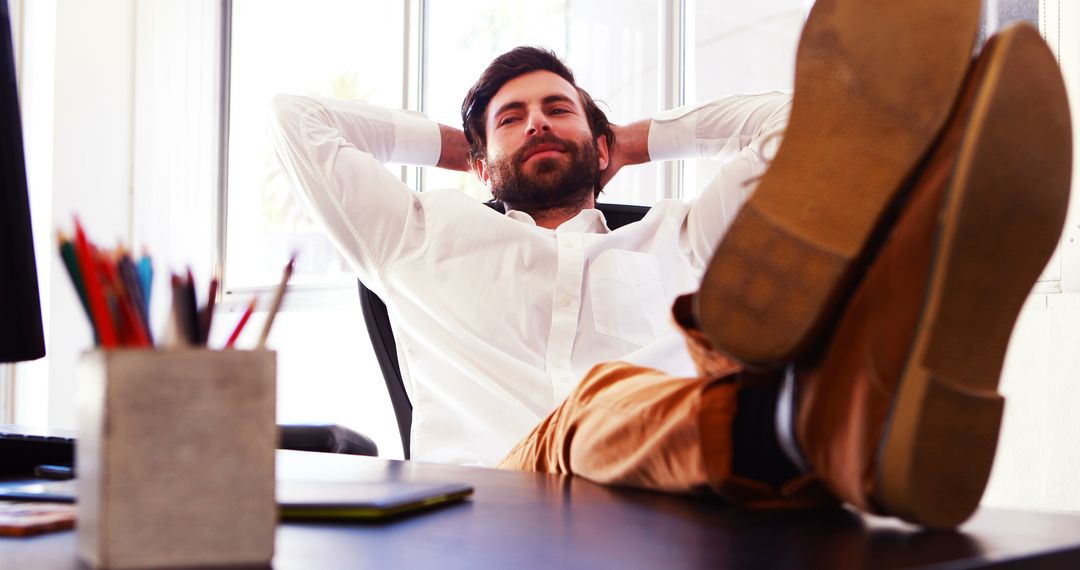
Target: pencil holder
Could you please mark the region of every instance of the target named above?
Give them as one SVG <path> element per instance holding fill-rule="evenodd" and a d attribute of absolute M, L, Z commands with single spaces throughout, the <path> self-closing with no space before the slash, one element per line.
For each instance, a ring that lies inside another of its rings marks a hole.
<path fill-rule="evenodd" d="M 276 519 L 274 460 L 277 435 L 275 420 L 276 353 L 269 351 L 216 351 L 193 348 L 189 350 L 119 350 L 88 352 L 80 358 L 79 435 L 76 453 L 78 542 L 81 559 L 95 568 L 153 568 L 244 565 L 268 566 L 273 554 Z"/>

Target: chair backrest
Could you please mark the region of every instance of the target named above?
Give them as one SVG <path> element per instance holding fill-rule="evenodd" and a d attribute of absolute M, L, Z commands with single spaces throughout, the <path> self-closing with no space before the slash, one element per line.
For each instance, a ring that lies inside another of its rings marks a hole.
<path fill-rule="evenodd" d="M 378 296 L 364 286 L 363 282 L 358 282 L 359 294 L 365 322 L 371 342 L 386 384 L 397 422 L 405 458 L 409 459 L 411 455 L 410 439 L 412 420 L 412 405 L 404 386 L 392 327 L 385 304 Z M 604 215 L 611 230 L 641 220 L 650 208 L 646 206 L 615 204 L 597 204 L 596 206 Z M 487 205 L 498 211 L 502 211 L 501 204 L 489 201 Z"/>

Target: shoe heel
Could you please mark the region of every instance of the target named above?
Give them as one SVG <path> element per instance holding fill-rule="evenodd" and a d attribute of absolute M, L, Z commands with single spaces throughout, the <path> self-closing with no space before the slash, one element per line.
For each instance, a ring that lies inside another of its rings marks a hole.
<path fill-rule="evenodd" d="M 1005 399 L 993 392 L 985 393 L 972 392 L 921 370 L 921 379 L 907 378 L 905 382 L 921 383 L 924 391 L 920 398 L 925 404 L 910 408 L 918 411 L 911 417 L 898 417 L 893 421 L 904 426 L 895 430 L 879 468 L 879 501 L 886 512 L 931 528 L 953 528 L 965 520 L 977 509 L 993 463 Z"/>

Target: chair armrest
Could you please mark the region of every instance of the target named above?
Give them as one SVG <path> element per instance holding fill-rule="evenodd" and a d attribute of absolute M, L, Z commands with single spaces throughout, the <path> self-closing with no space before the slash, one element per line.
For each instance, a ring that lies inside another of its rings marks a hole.
<path fill-rule="evenodd" d="M 360 455 L 378 457 L 378 448 L 374 441 L 367 437 L 352 430 L 336 424 L 291 424 L 278 426 L 280 434 L 278 448 L 283 449 Z"/>

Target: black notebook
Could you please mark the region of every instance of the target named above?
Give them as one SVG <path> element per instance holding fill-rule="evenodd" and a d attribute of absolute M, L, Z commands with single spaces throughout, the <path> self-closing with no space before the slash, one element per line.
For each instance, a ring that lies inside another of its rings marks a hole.
<path fill-rule="evenodd" d="M 462 484 L 381 482 L 280 481 L 277 485 L 277 497 L 282 519 L 292 520 L 309 519 L 378 519 L 396 516 L 463 500 L 472 494 L 474 488 Z M 75 480 L 67 481 L 0 483 L 0 499 L 45 502 L 75 502 Z"/>
<path fill-rule="evenodd" d="M 375 519 L 396 516 L 463 500 L 473 493 L 472 487 L 461 484 L 436 484 L 389 482 L 322 482 L 284 481 L 277 484 L 277 498 L 283 519 Z"/>

